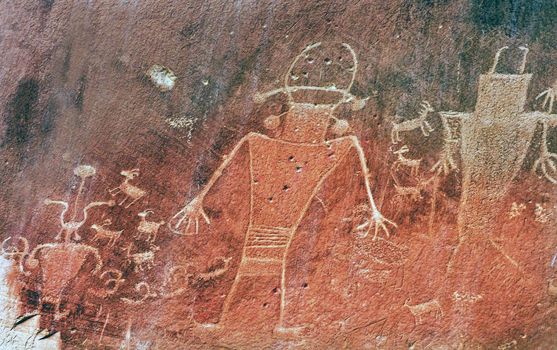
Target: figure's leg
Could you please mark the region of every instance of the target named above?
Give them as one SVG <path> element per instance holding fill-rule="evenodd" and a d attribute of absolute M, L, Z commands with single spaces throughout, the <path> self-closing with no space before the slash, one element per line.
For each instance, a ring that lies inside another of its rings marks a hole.
<path fill-rule="evenodd" d="M 284 324 L 285 311 L 286 293 L 286 274 L 285 276 L 286 268 L 286 259 L 283 259 L 281 275 L 280 306 L 280 312 L 278 325 L 275 328 L 275 332 L 279 334 L 288 335 L 297 335 L 305 328 L 304 326 L 294 327 L 285 327 Z"/>
<path fill-rule="evenodd" d="M 236 292 L 236 290 L 241 278 L 241 273 L 238 272 L 235 278 L 231 288 L 224 302 L 222 311 L 218 323 L 221 324 L 225 322 L 228 315 L 228 312 L 230 308 L 230 305 L 233 299 L 233 297 Z"/>

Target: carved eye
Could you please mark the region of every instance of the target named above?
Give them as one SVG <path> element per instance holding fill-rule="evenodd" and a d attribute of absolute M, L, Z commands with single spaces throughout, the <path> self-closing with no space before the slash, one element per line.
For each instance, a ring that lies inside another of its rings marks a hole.
<path fill-rule="evenodd" d="M 324 62 L 326 65 L 330 65 L 332 62 L 333 61 L 329 58 L 325 58 L 324 61 Z"/>

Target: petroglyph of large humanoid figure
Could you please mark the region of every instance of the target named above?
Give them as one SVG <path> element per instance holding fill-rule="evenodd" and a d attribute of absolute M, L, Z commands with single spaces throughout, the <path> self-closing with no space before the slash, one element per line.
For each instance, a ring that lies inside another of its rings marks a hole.
<path fill-rule="evenodd" d="M 374 240 L 382 230 L 389 236 L 388 225 L 397 226 L 380 213 L 374 201 L 369 180 L 369 172 L 363 150 L 356 136 L 340 136 L 348 130 L 348 122 L 334 118 L 334 113 L 339 104 L 350 103 L 354 111 L 363 108 L 366 99 L 358 99 L 350 93 L 357 69 L 358 62 L 353 49 L 346 43 L 336 48 L 345 56 L 317 59 L 319 51 L 323 48 L 320 42 L 307 47 L 294 59 L 284 78 L 284 87 L 256 95 L 256 102 L 262 102 L 271 96 L 281 93 L 286 94 L 289 110 L 279 116 L 271 116 L 265 120 L 265 126 L 278 132 L 276 138 L 256 133 L 250 133 L 241 139 L 210 179 L 205 188 L 170 220 L 169 225 L 176 234 L 197 234 L 201 220 L 210 225 L 210 220 L 203 208 L 204 197 L 230 164 L 235 161 L 235 156 L 241 147 L 248 147 L 251 181 L 250 188 L 251 194 L 249 223 L 245 238 L 239 269 L 225 301 L 219 323 L 226 319 L 230 305 L 241 279 L 246 276 L 264 276 L 275 275 L 281 279 L 280 298 L 280 317 L 276 331 L 281 332 L 293 331 L 283 326 L 286 294 L 285 281 L 286 260 L 292 240 L 300 223 L 321 185 L 346 156 L 352 153 L 358 156 L 367 194 L 367 219 L 359 227 L 362 238 L 372 231 Z M 319 76 L 327 71 L 331 72 L 330 80 L 316 84 L 308 84 L 308 68 L 319 64 L 323 67 Z M 302 99 L 314 99 L 327 94 L 329 100 L 309 103 Z M 327 133 L 337 135 L 327 140 Z"/>
<path fill-rule="evenodd" d="M 546 111 L 525 112 L 524 109 L 532 74 L 524 73 L 528 51 L 527 47 L 520 47 L 522 58 L 517 74 L 505 74 L 496 72 L 500 56 L 509 47 L 504 47 L 497 51 L 494 61 L 488 73 L 480 75 L 475 112 L 439 112 L 444 128 L 445 140 L 440 159 L 433 167 L 432 171 L 445 174 L 458 169 L 454 157 L 459 150 L 462 163 L 462 193 L 458 215 L 459 243 L 453 253 L 454 257 L 466 240 L 480 238 L 485 240 L 501 254 L 510 263 L 518 269 L 518 263 L 501 248 L 491 237 L 496 228 L 492 213 L 495 206 L 507 192 L 511 183 L 521 169 L 538 124 L 542 125 L 542 141 L 539 158 L 534 162 L 533 171 L 553 183 L 557 183 L 557 155 L 548 151 L 547 129 L 557 125 L 557 115 L 551 114 L 555 95 L 555 87 L 550 88 L 538 95 L 538 99 L 545 96 L 543 107 L 549 106 Z M 453 266 L 453 258 L 447 263 L 449 271 Z"/>

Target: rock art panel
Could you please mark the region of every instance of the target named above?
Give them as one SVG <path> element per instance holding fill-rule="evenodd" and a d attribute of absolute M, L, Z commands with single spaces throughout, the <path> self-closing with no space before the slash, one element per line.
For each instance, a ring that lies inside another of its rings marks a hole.
<path fill-rule="evenodd" d="M 550 1 L 520 2 L 512 9 L 476 0 L 403 2 L 267 2 L 249 3 L 163 1 L 72 4 L 63 1 L 0 3 L 0 48 L 6 53 L 0 76 L 0 178 L 1 286 L 0 348 L 183 349 L 252 348 L 313 349 L 553 348 L 556 344 L 557 260 L 556 212 L 557 156 L 555 149 L 555 84 L 554 6 Z"/>

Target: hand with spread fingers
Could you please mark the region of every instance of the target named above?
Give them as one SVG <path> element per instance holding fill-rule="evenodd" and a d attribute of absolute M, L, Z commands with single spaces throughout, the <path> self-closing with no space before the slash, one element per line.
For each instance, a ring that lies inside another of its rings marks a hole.
<path fill-rule="evenodd" d="M 172 232 L 179 235 L 196 235 L 199 231 L 199 222 L 201 217 L 209 226 L 210 221 L 208 216 L 203 209 L 203 197 L 196 197 L 174 216 L 169 222 L 169 227 Z"/>
<path fill-rule="evenodd" d="M 379 235 L 379 231 L 381 230 L 385 233 L 387 237 L 390 237 L 390 233 L 388 225 L 390 225 L 396 228 L 397 224 L 390 220 L 386 218 L 377 210 L 371 210 L 373 212 L 370 213 L 370 209 L 367 205 L 362 205 L 364 206 L 360 206 L 355 210 L 357 211 L 355 215 L 356 217 L 362 214 L 363 209 L 368 213 L 365 213 L 366 217 L 361 224 L 353 228 L 353 232 L 358 234 L 359 238 L 366 238 L 369 234 L 373 227 L 374 231 L 373 240 L 377 239 Z M 371 214 L 368 218 L 368 214 Z"/>

